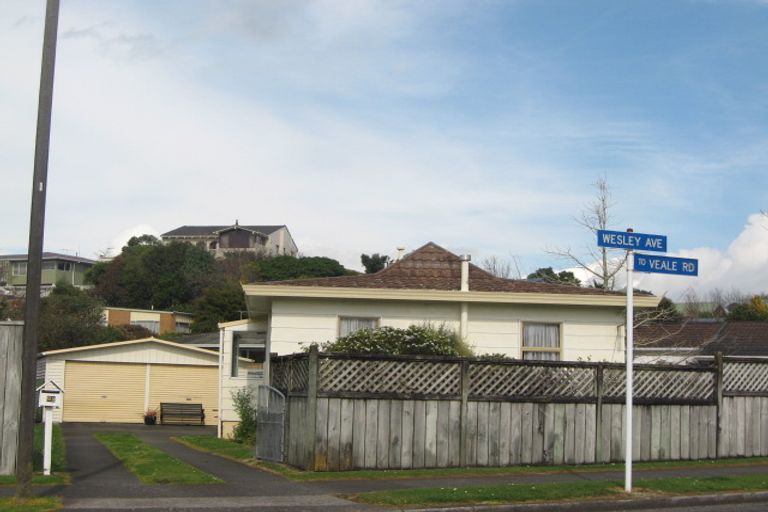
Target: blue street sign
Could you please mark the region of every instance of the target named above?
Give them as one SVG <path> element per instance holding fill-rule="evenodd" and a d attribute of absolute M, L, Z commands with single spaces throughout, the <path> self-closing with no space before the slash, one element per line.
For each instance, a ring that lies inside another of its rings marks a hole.
<path fill-rule="evenodd" d="M 665 252 L 667 251 L 667 237 L 663 235 L 659 235 L 602 230 L 597 230 L 597 242 L 598 246 L 630 250 L 635 250 Z"/>
<path fill-rule="evenodd" d="M 698 276 L 698 260 L 696 259 L 671 257 L 655 255 L 640 254 L 634 253 L 634 270 L 641 272 L 654 273 L 674 274 L 679 275 L 694 276 Z"/>

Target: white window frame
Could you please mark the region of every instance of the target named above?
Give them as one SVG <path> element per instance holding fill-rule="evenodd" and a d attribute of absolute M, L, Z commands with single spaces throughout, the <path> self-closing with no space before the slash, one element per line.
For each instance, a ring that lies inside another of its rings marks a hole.
<path fill-rule="evenodd" d="M 563 361 L 563 324 L 559 322 L 524 321 L 522 321 L 521 324 L 520 336 L 521 358 L 522 360 L 535 361 L 542 361 L 537 359 L 526 359 L 526 353 L 555 353 L 557 357 L 556 361 Z M 558 330 L 558 346 L 556 349 L 545 347 L 526 347 L 525 342 L 525 329 L 526 325 L 536 325 L 557 326 Z"/>
<path fill-rule="evenodd" d="M 12 275 L 15 277 L 23 277 L 27 275 L 27 261 L 21 262 L 12 262 Z M 19 269 L 24 269 L 22 270 Z"/>
<path fill-rule="evenodd" d="M 346 336 L 358 331 L 352 331 L 342 336 L 342 325 L 343 321 L 347 320 L 368 321 L 373 321 L 374 325 L 371 329 L 376 329 L 380 327 L 381 321 L 380 317 L 363 316 L 343 315 L 338 316 L 337 329 L 337 337 Z"/>

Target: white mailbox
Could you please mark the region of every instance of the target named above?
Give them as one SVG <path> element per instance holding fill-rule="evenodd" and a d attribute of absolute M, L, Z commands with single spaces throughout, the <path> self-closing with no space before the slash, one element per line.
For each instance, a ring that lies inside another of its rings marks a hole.
<path fill-rule="evenodd" d="M 62 392 L 58 390 L 43 389 L 39 393 L 39 407 L 61 408 L 62 402 Z"/>

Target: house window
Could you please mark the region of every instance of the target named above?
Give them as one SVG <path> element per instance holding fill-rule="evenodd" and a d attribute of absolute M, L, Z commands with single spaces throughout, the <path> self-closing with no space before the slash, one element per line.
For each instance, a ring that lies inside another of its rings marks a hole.
<path fill-rule="evenodd" d="M 160 321 L 138 320 L 133 320 L 129 323 L 132 325 L 137 325 L 145 328 L 155 334 L 158 334 L 160 329 Z"/>
<path fill-rule="evenodd" d="M 231 374 L 232 377 L 238 377 L 240 370 L 246 369 L 255 369 L 262 368 L 266 358 L 266 347 L 262 344 L 258 344 L 246 343 L 234 336 L 232 347 Z"/>
<path fill-rule="evenodd" d="M 183 322 L 177 321 L 175 324 L 175 331 L 179 333 L 190 333 L 191 331 L 191 326 L 189 322 Z"/>
<path fill-rule="evenodd" d="M 530 360 L 546 360 L 555 361 L 560 360 L 560 352 L 561 348 L 560 337 L 560 324 L 534 323 L 526 323 L 523 324 L 523 340 L 522 353 L 523 359 Z"/>
<path fill-rule="evenodd" d="M 339 336 L 342 337 L 346 336 L 360 330 L 367 329 L 376 329 L 379 324 L 379 318 L 357 317 L 340 317 L 339 322 Z"/>
<path fill-rule="evenodd" d="M 27 272 L 27 262 L 12 262 L 12 276 L 26 276 Z"/>
<path fill-rule="evenodd" d="M 56 262 L 50 261 L 44 261 L 42 264 L 42 270 L 56 270 Z"/>
<path fill-rule="evenodd" d="M 63 271 L 70 271 L 71 269 L 71 263 L 67 262 L 59 262 L 58 265 L 58 270 Z"/>

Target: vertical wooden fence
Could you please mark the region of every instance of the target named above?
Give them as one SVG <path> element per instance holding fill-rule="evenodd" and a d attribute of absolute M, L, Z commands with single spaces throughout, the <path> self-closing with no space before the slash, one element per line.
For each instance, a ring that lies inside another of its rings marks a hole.
<path fill-rule="evenodd" d="M 11 475 L 15 469 L 19 420 L 21 380 L 21 357 L 23 326 L 23 322 L 0 322 L 0 475 Z"/>
<path fill-rule="evenodd" d="M 313 352 L 275 358 L 271 363 L 272 385 L 285 392 L 288 401 L 285 431 L 287 463 L 310 470 L 329 471 L 367 468 L 386 469 L 533 464 L 581 464 L 624 460 L 625 374 L 622 364 L 515 361 L 486 361 L 477 359 L 323 354 Z M 768 455 L 768 361 L 717 358 L 713 365 L 687 367 L 636 365 L 633 425 L 633 458 L 641 461 L 715 458 L 729 456 Z"/>

